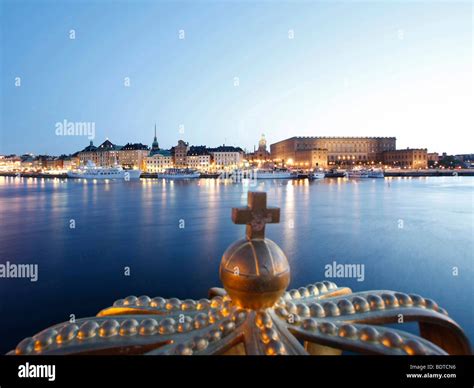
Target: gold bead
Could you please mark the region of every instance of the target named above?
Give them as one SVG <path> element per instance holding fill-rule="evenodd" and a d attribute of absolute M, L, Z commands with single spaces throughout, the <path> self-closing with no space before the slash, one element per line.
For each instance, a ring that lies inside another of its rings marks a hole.
<path fill-rule="evenodd" d="M 166 301 L 164 298 L 160 297 L 156 297 L 150 300 L 150 306 L 156 308 L 160 309 L 164 309 L 166 305 Z"/>
<path fill-rule="evenodd" d="M 427 354 L 427 350 L 426 349 L 420 342 L 413 340 L 407 340 L 403 346 L 403 350 L 409 355 L 423 355 Z"/>
<path fill-rule="evenodd" d="M 191 355 L 193 354 L 193 350 L 192 349 L 189 345 L 183 344 L 178 344 L 180 345 L 176 346 L 175 353 L 178 355 Z"/>
<path fill-rule="evenodd" d="M 33 352 L 35 348 L 35 341 L 32 337 L 28 337 L 24 339 L 16 346 L 15 353 L 17 355 L 22 355 L 29 354 Z"/>
<path fill-rule="evenodd" d="M 142 320 L 139 326 L 138 330 L 140 335 L 151 335 L 155 334 L 158 330 L 158 324 L 156 320 L 151 318 L 147 318 L 143 320 Z"/>
<path fill-rule="evenodd" d="M 175 331 L 175 327 L 176 323 L 174 319 L 172 318 L 166 318 L 161 321 L 160 321 L 158 330 L 160 334 L 164 335 L 169 334 L 173 334 Z"/>
<path fill-rule="evenodd" d="M 197 351 L 201 351 L 206 349 L 208 347 L 209 343 L 209 342 L 206 338 L 202 337 L 195 337 L 193 340 L 193 349 Z"/>
<path fill-rule="evenodd" d="M 371 310 L 377 310 L 384 309 L 385 307 L 385 305 L 381 297 L 377 295 L 373 294 L 375 295 L 371 295 L 367 296 L 367 300 L 370 306 Z"/>
<path fill-rule="evenodd" d="M 267 355 L 282 355 L 286 354 L 286 350 L 282 342 L 278 340 L 270 340 L 268 344 L 266 346 L 265 351 Z"/>
<path fill-rule="evenodd" d="M 99 327 L 98 323 L 94 321 L 85 321 L 80 327 L 77 336 L 78 339 L 82 340 L 92 338 L 97 334 L 97 330 Z"/>
<path fill-rule="evenodd" d="M 104 337 L 109 337 L 117 335 L 119 333 L 119 329 L 120 325 L 117 320 L 111 319 L 107 320 L 102 323 L 99 329 L 99 336 Z"/>
<path fill-rule="evenodd" d="M 71 323 L 63 326 L 59 331 L 56 337 L 56 342 L 59 344 L 64 343 L 70 341 L 75 338 L 79 329 L 79 327 L 75 324 Z"/>
<path fill-rule="evenodd" d="M 278 340 L 279 338 L 277 331 L 273 328 L 263 328 L 260 334 L 261 340 L 264 344 L 268 344 L 270 341 L 274 340 Z"/>
<path fill-rule="evenodd" d="M 338 301 L 337 305 L 342 315 L 353 314 L 355 313 L 355 309 L 353 305 L 350 301 L 346 299 L 343 299 Z"/>
<path fill-rule="evenodd" d="M 297 307 L 297 312 L 300 316 L 305 317 L 309 317 L 310 315 L 310 310 L 308 306 L 304 304 L 299 304 L 295 307 Z"/>
<path fill-rule="evenodd" d="M 256 315 L 255 322 L 258 328 L 262 329 L 266 327 L 268 328 L 272 327 L 272 322 L 271 318 L 269 314 L 263 311 L 259 311 Z"/>
<path fill-rule="evenodd" d="M 395 332 L 387 331 L 382 334 L 380 341 L 384 346 L 392 348 L 396 348 L 400 347 L 403 343 L 403 340 L 400 335 Z"/>
<path fill-rule="evenodd" d="M 312 303 L 309 307 L 311 316 L 314 317 L 321 318 L 326 316 L 325 312 L 323 308 L 320 304 L 316 303 Z"/>
<path fill-rule="evenodd" d="M 303 330 L 314 331 L 317 329 L 318 325 L 316 320 L 311 318 L 306 318 L 308 319 L 303 320 L 302 325 Z"/>
<path fill-rule="evenodd" d="M 142 296 L 140 296 L 137 300 L 137 306 L 149 306 L 151 300 L 148 296 L 144 295 Z"/>
<path fill-rule="evenodd" d="M 135 319 L 127 319 L 121 322 L 119 333 L 123 336 L 132 336 L 136 334 L 137 334 L 137 330 L 139 325 L 138 321 Z"/>
<path fill-rule="evenodd" d="M 398 300 L 393 294 L 383 293 L 381 296 L 382 300 L 383 300 L 386 307 L 398 307 L 399 305 Z"/>
<path fill-rule="evenodd" d="M 323 304 L 323 307 L 326 315 L 329 316 L 339 316 L 340 314 L 340 312 L 338 306 L 333 302 L 327 302 Z"/>
<path fill-rule="evenodd" d="M 167 310 L 179 310 L 181 305 L 181 301 L 179 299 L 175 298 L 172 298 L 167 301 L 166 306 L 165 306 Z"/>
<path fill-rule="evenodd" d="M 335 335 L 337 329 L 335 324 L 331 322 L 323 322 L 318 325 L 318 327 L 320 332 L 324 334 L 333 335 Z"/>
<path fill-rule="evenodd" d="M 357 330 L 355 326 L 348 324 L 343 324 L 339 329 L 338 334 L 340 337 L 349 338 L 355 338 L 357 335 Z"/>
<path fill-rule="evenodd" d="M 354 308 L 357 313 L 361 313 L 366 312 L 370 310 L 370 306 L 368 302 L 365 298 L 358 296 L 357 296 L 353 298 L 352 301 Z"/>
<path fill-rule="evenodd" d="M 125 306 L 132 306 L 136 304 L 138 299 L 136 296 L 135 296 L 132 295 L 125 298 L 123 304 Z"/>
<path fill-rule="evenodd" d="M 359 333 L 359 338 L 363 341 L 376 341 L 378 338 L 379 334 L 377 330 L 375 328 L 371 327 L 365 327 L 361 329 Z"/>

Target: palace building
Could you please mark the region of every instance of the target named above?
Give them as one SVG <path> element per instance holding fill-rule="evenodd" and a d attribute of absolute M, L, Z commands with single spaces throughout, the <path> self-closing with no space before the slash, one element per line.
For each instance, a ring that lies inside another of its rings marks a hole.
<path fill-rule="evenodd" d="M 396 137 L 292 137 L 270 145 L 271 158 L 275 161 L 280 161 L 287 165 L 296 164 L 296 166 L 325 167 L 329 164 L 349 164 L 378 162 L 383 160 L 383 152 L 388 151 L 396 150 Z"/>
<path fill-rule="evenodd" d="M 408 148 L 406 149 L 394 150 L 383 152 L 383 160 L 384 164 L 394 167 L 409 168 L 417 169 L 421 168 L 424 169 L 428 167 L 428 156 L 427 149 L 412 149 Z"/>

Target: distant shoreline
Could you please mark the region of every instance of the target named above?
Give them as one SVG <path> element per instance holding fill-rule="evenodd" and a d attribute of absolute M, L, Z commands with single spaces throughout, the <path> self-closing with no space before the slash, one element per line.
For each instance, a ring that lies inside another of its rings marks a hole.
<path fill-rule="evenodd" d="M 457 170 L 385 170 L 385 177 L 438 177 L 461 176 L 474 176 L 474 169 L 461 169 Z M 20 173 L 19 175 L 15 172 L 0 172 L 0 176 L 9 177 L 39 178 L 66 179 L 73 179 L 75 178 L 70 178 L 65 174 L 50 174 L 30 172 Z M 148 173 L 142 173 L 140 179 L 158 179 L 156 174 Z M 219 174 L 202 174 L 201 178 L 206 179 L 218 179 Z M 336 177 L 327 176 L 326 179 L 331 179 Z M 290 178 L 293 179 L 307 179 L 305 178 Z M 363 178 L 367 180 L 371 178 Z"/>

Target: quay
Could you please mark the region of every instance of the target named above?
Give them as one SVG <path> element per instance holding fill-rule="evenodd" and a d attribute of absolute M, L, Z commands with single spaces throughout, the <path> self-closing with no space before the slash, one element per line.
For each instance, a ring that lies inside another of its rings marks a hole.
<path fill-rule="evenodd" d="M 474 169 L 437 169 L 415 170 L 392 170 L 388 169 L 384 171 L 385 177 L 437 177 L 460 176 L 474 176 Z M 68 179 L 68 176 L 64 173 L 23 172 L 9 172 L 1 171 L 0 176 L 11 177 L 40 178 Z M 325 178 L 340 178 L 344 177 L 343 172 L 326 172 Z M 202 173 L 200 178 L 211 179 L 218 179 L 220 175 L 219 173 Z M 139 178 L 153 179 L 157 179 L 157 173 L 151 173 L 143 172 Z M 301 174 L 290 179 L 308 179 L 310 174 Z"/>

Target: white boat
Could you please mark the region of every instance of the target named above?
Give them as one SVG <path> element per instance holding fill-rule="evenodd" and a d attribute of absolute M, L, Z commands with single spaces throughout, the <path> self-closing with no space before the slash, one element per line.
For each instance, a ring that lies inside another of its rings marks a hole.
<path fill-rule="evenodd" d="M 274 169 L 270 170 L 262 169 L 257 169 L 255 174 L 257 179 L 290 179 L 294 177 L 293 175 L 289 170 L 285 169 Z"/>
<path fill-rule="evenodd" d="M 352 178 L 368 178 L 369 176 L 368 170 L 356 168 L 355 169 L 349 170 L 347 173 L 347 177 Z"/>
<path fill-rule="evenodd" d="M 371 178 L 384 178 L 384 172 L 382 169 L 374 168 L 373 168 L 368 171 L 368 177 Z"/>
<path fill-rule="evenodd" d="M 193 179 L 198 178 L 200 177 L 200 173 L 195 170 L 189 169 L 174 168 L 170 168 L 165 170 L 165 171 L 161 173 L 157 173 L 157 177 L 159 178 L 168 179 Z"/>
<path fill-rule="evenodd" d="M 68 171 L 66 175 L 70 178 L 89 179 L 122 179 L 127 180 L 132 179 L 136 179 L 140 178 L 141 172 L 140 170 L 126 170 L 121 167 L 117 165 L 112 167 L 101 167 L 96 166 L 93 162 L 89 160 L 85 165 L 73 170 Z"/>
<path fill-rule="evenodd" d="M 311 174 L 312 178 L 313 179 L 321 179 L 325 178 L 325 172 L 316 170 L 314 172 L 313 170 L 312 176 Z"/>

